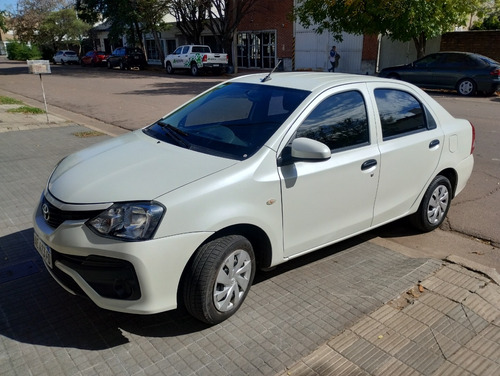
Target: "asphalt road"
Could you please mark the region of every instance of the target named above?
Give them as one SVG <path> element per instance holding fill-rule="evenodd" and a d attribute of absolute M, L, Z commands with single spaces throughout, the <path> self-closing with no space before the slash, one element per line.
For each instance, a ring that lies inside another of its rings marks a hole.
<path fill-rule="evenodd" d="M 169 77 L 163 70 L 131 71 L 122 71 L 114 69 L 51 65 L 52 74 L 42 76 L 29 74 L 26 63 L 9 61 L 0 57 L 0 89 L 29 102 L 40 105 L 43 101 L 41 83 L 44 88 L 49 113 L 60 115 L 83 125 L 103 129 L 113 135 L 140 128 L 151 123 L 194 96 L 231 76 L 206 76 L 194 77 L 181 73 Z M 431 92 L 429 93 L 454 116 L 469 119 L 476 127 L 475 169 L 467 187 L 453 202 L 446 224 L 440 230 L 427 234 L 417 234 L 402 220 L 364 235 L 368 240 L 398 248 L 401 252 L 414 257 L 426 257 L 443 258 L 450 254 L 456 254 L 500 270 L 500 137 L 498 121 L 500 114 L 500 96 L 464 98 L 453 93 Z"/>

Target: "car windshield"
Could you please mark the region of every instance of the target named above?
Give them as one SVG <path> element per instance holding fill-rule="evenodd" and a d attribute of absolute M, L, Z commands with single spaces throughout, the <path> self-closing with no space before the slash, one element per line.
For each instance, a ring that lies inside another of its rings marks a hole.
<path fill-rule="evenodd" d="M 223 83 L 143 130 L 148 136 L 183 147 L 213 155 L 240 160 L 248 158 L 261 148 L 270 137 L 308 95 L 309 91 L 255 84 L 235 83 Z"/>

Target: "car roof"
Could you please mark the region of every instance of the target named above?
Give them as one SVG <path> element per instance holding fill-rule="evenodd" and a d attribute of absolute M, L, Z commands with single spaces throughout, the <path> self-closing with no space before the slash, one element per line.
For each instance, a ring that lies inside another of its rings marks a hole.
<path fill-rule="evenodd" d="M 263 83 L 262 80 L 270 73 L 261 73 L 242 76 L 232 79 L 231 82 L 236 82 L 260 84 L 298 89 L 312 91 L 321 91 L 330 87 L 338 86 L 355 83 L 376 82 L 387 82 L 387 79 L 365 75 L 319 72 L 275 72 L 271 74 L 269 79 Z"/>

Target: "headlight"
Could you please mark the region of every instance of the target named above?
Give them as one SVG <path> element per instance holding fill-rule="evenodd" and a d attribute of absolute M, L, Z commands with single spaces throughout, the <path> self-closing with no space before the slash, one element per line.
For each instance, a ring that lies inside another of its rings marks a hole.
<path fill-rule="evenodd" d="M 89 220 L 87 224 L 93 231 L 100 235 L 134 241 L 151 239 L 163 215 L 165 208 L 161 205 L 157 203 L 147 202 L 137 202 L 135 203 L 118 203 L 113 205 L 94 218 Z"/>

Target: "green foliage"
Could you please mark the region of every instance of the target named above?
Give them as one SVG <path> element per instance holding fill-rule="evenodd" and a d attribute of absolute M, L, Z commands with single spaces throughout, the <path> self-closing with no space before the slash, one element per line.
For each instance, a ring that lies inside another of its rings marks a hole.
<path fill-rule="evenodd" d="M 315 27 L 317 32 L 330 31 L 338 41 L 342 41 L 342 32 L 357 34 L 377 34 L 388 35 L 391 39 L 405 42 L 414 40 L 419 56 L 424 53 L 426 40 L 451 30 L 455 27 L 465 25 L 469 16 L 477 11 L 480 5 L 488 0 L 327 0 L 299 0 L 293 16 L 305 27 Z"/>
<path fill-rule="evenodd" d="M 35 107 L 27 106 L 22 106 L 17 108 L 7 110 L 7 112 L 12 113 L 35 114 L 43 114 L 46 112 L 43 110 Z"/>
<path fill-rule="evenodd" d="M 23 102 L 13 98 L 5 96 L 0 96 L 0 104 L 23 104 Z"/>
<path fill-rule="evenodd" d="M 29 46 L 24 43 L 11 42 L 7 44 L 7 52 L 9 60 L 35 60 L 41 58 L 41 54 L 39 50 L 36 46 Z"/>
<path fill-rule="evenodd" d="M 2 32 L 7 32 L 8 29 L 7 26 L 6 11 L 4 10 L 0 10 L 0 30 L 4 31 Z"/>
<path fill-rule="evenodd" d="M 44 44 L 53 45 L 54 49 L 62 48 L 74 44 L 79 45 L 83 35 L 84 35 L 90 30 L 91 26 L 80 20 L 73 9 L 61 9 L 63 10 L 49 13 L 40 25 L 37 39 L 40 44 Z"/>
<path fill-rule="evenodd" d="M 482 19 L 480 21 L 476 21 L 473 26 L 473 30 L 500 30 L 500 0 L 495 0 L 495 3 L 490 3 L 478 12 L 478 16 Z"/>

